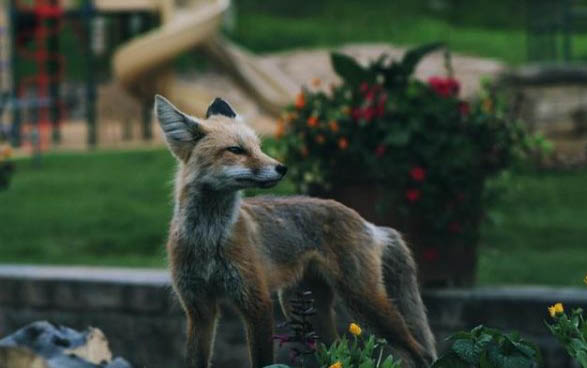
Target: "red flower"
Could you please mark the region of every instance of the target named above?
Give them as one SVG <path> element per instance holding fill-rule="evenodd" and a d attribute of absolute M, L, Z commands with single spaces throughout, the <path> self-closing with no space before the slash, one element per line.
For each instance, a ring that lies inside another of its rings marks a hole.
<path fill-rule="evenodd" d="M 433 76 L 428 79 L 428 83 L 432 90 L 438 95 L 443 98 L 454 97 L 458 95 L 460 88 L 460 83 L 456 79 L 448 77 L 445 78 L 437 76 Z"/>
<path fill-rule="evenodd" d="M 368 92 L 369 90 L 369 84 L 366 82 L 362 82 L 360 86 L 360 92 L 364 94 Z"/>
<path fill-rule="evenodd" d="M 449 231 L 453 233 L 458 234 L 462 233 L 462 228 L 461 224 L 457 221 L 454 221 L 450 223 L 448 227 Z"/>
<path fill-rule="evenodd" d="M 378 105 L 375 109 L 375 114 L 377 117 L 381 117 L 384 116 L 385 112 L 385 105 Z"/>
<path fill-rule="evenodd" d="M 338 140 L 338 146 L 340 150 L 345 150 L 348 148 L 349 144 L 348 138 L 342 137 Z"/>
<path fill-rule="evenodd" d="M 358 120 L 362 118 L 363 114 L 363 109 L 359 108 L 353 108 L 351 111 L 351 115 L 354 120 Z"/>
<path fill-rule="evenodd" d="M 421 196 L 421 192 L 419 189 L 411 188 L 412 189 L 408 189 L 405 194 L 406 198 L 409 202 L 415 202 L 419 200 Z"/>
<path fill-rule="evenodd" d="M 385 145 L 381 144 L 376 147 L 375 152 L 376 157 L 381 157 L 385 154 L 386 150 L 386 149 Z"/>
<path fill-rule="evenodd" d="M 364 114 L 363 112 L 364 119 L 368 122 L 369 122 L 373 119 L 376 114 L 376 110 L 372 107 L 367 107 L 369 108 L 364 109 Z"/>
<path fill-rule="evenodd" d="M 429 262 L 433 262 L 438 260 L 440 256 L 439 251 L 435 248 L 424 248 L 422 252 L 422 256 L 425 261 Z"/>
<path fill-rule="evenodd" d="M 418 166 L 412 168 L 409 173 L 410 177 L 415 181 L 422 181 L 425 179 L 426 175 L 426 171 L 422 167 L 418 167 Z"/>
<path fill-rule="evenodd" d="M 468 102 L 464 101 L 460 101 L 458 106 L 459 110 L 460 113 L 463 118 L 467 117 L 470 113 L 470 106 Z"/>

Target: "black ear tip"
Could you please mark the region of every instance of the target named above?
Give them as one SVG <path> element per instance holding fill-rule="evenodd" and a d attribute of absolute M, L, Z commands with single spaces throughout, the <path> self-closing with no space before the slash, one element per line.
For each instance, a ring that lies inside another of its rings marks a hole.
<path fill-rule="evenodd" d="M 232 118 L 236 117 L 236 114 L 230 105 L 226 101 L 219 97 L 216 97 L 210 105 L 207 110 L 206 114 L 206 118 L 215 115 L 221 115 Z"/>

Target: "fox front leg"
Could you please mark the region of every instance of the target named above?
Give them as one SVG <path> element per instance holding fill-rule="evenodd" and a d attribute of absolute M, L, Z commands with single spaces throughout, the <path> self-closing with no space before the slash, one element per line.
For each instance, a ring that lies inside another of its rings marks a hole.
<path fill-rule="evenodd" d="M 211 359 L 214 340 L 215 330 L 217 322 L 218 312 L 218 307 L 216 302 L 206 306 L 197 308 L 189 308 L 187 311 L 187 335 L 186 356 L 188 368 L 209 368 Z"/>
<path fill-rule="evenodd" d="M 274 363 L 273 340 L 273 329 L 274 325 L 273 316 L 273 306 L 268 292 L 264 293 L 255 293 L 256 296 L 247 298 L 247 302 L 238 304 L 237 306 L 242 314 L 246 326 L 247 338 L 249 350 L 251 368 L 261 368 Z"/>

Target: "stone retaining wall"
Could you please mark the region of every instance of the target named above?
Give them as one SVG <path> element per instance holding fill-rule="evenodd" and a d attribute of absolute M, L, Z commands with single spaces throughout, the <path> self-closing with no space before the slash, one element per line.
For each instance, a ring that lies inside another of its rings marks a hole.
<path fill-rule="evenodd" d="M 81 330 L 90 325 L 101 328 L 109 339 L 113 353 L 126 358 L 139 367 L 181 367 L 183 362 L 184 318 L 169 286 L 169 280 L 166 271 L 152 270 L 70 267 L 0 266 L 0 338 L 32 321 L 47 320 Z M 541 288 L 533 287 L 511 288 L 484 288 L 469 290 L 441 290 L 425 292 L 425 301 L 429 309 L 429 315 L 441 349 L 444 337 L 457 330 L 483 324 L 493 327 L 518 330 L 542 347 L 546 367 L 573 367 L 566 354 L 550 336 L 544 325 L 546 307 L 556 301 L 561 301 L 569 308 L 575 306 L 587 307 L 587 290 Z M 238 316 L 228 307 L 224 307 L 216 341 L 214 367 L 247 367 L 247 356 L 243 330 Z"/>

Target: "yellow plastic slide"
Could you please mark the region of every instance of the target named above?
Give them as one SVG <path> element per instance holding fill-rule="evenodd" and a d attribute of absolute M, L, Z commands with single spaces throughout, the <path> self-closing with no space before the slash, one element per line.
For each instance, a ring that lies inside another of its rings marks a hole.
<path fill-rule="evenodd" d="M 218 33 L 223 16 L 230 4 L 230 0 L 198 0 L 177 8 L 173 0 L 139 0 L 147 5 L 152 4 L 161 13 L 163 22 L 160 28 L 138 37 L 120 47 L 115 54 L 113 64 L 115 76 L 125 89 L 145 101 L 150 101 L 156 92 L 168 96 L 182 108 L 193 114 L 202 115 L 213 97 L 197 86 L 187 86 L 174 78 L 169 66 L 170 62 L 177 56 L 199 45 L 209 51 L 209 55 L 225 67 L 255 98 L 264 109 L 273 114 L 278 114 L 284 106 L 293 100 L 298 87 L 279 70 L 272 65 L 264 63 L 251 54 L 222 38 Z M 121 2 L 109 0 L 97 0 L 97 8 L 107 7 L 109 2 L 115 4 Z"/>

